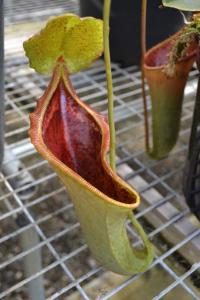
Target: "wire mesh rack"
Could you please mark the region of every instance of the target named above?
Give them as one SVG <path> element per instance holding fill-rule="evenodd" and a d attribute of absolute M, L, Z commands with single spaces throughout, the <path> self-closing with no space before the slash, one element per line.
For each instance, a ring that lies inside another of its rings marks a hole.
<path fill-rule="evenodd" d="M 0 299 L 18 300 L 22 299 L 47 300 L 59 299 L 63 300 L 94 299 L 134 300 L 183 299 L 200 299 L 200 227 L 195 217 L 191 215 L 185 203 L 182 193 L 182 177 L 187 152 L 197 78 L 197 71 L 193 69 L 186 89 L 182 116 L 180 136 L 177 145 L 168 158 L 160 161 L 154 161 L 148 158 L 144 151 L 143 112 L 141 94 L 141 72 L 136 66 L 121 69 L 117 64 L 112 64 L 115 99 L 115 117 L 117 133 L 118 174 L 139 191 L 142 197 L 142 202 L 136 214 L 137 219 L 144 227 L 155 248 L 155 259 L 147 272 L 130 277 L 123 277 L 107 271 L 98 265 L 91 255 L 85 242 L 75 215 L 73 206 L 64 188 L 55 174 L 44 160 L 37 154 L 28 137 L 29 115 L 34 109 L 36 100 L 43 92 L 48 83 L 49 77 L 40 76 L 28 67 L 27 62 L 22 50 L 22 41 L 35 32 L 48 17 L 68 11 L 78 13 L 78 4 L 76 0 L 42 1 L 5 1 L 5 87 L 6 91 L 5 116 L 5 155 L 0 178 L 0 270 Z M 73 84 L 81 99 L 103 114 L 107 114 L 107 107 L 105 73 L 103 62 L 99 60 L 91 68 L 72 77 Z M 131 224 L 127 223 L 127 230 L 133 243 L 138 239 Z"/>

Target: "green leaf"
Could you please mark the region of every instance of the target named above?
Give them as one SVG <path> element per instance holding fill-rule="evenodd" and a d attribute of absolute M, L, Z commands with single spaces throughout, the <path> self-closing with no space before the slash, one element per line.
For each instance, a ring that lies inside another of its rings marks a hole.
<path fill-rule="evenodd" d="M 181 10 L 190 11 L 199 11 L 200 9 L 200 1 L 198 0 L 163 0 L 163 5 L 169 7 L 176 8 Z"/>
<path fill-rule="evenodd" d="M 40 73 L 45 74 L 51 73 L 60 57 L 64 58 L 67 68 L 69 73 L 74 73 L 90 65 L 91 62 L 100 56 L 103 50 L 103 24 L 102 20 L 95 19 L 90 17 L 81 19 L 80 17 L 72 14 L 67 14 L 52 19 L 48 22 L 45 28 L 39 33 L 24 42 L 25 53 L 29 59 L 30 66 Z"/>

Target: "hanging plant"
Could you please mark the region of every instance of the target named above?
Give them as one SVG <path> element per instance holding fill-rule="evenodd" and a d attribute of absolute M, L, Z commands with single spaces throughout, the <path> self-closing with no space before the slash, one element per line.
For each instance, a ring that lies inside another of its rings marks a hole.
<path fill-rule="evenodd" d="M 114 134 L 114 125 L 110 132 L 106 119 L 79 99 L 69 79 L 69 75 L 86 67 L 94 60 L 101 55 L 103 48 L 103 21 L 88 17 L 82 19 L 74 15 L 68 14 L 63 16 L 50 20 L 42 31 L 24 43 L 24 48 L 30 62 L 30 66 L 41 74 L 53 73 L 52 78 L 43 96 L 39 99 L 36 110 L 31 115 L 31 127 L 29 132 L 31 139 L 37 150 L 49 163 L 59 176 L 66 187 L 71 197 L 87 243 L 95 258 L 108 269 L 119 274 L 128 275 L 137 273 L 145 270 L 153 259 L 153 249 L 142 228 L 136 220 L 131 211 L 139 205 L 140 199 L 138 193 L 129 186 L 114 172 L 115 164 L 115 150 L 112 151 L 111 161 L 113 169 L 109 165 L 106 159 L 109 143 L 110 135 Z M 128 237 L 125 226 L 127 218 L 131 220 L 144 244 L 144 249 L 133 249 Z M 105 56 L 107 57 L 106 64 L 109 92 L 109 102 L 112 101 L 112 80 L 107 46 Z M 108 41 L 108 28 L 104 28 L 105 46 Z M 113 106 L 111 102 L 109 106 L 111 123 L 114 121 L 112 112 Z M 109 18 L 109 4 L 105 9 L 105 15 Z M 110 150 L 114 149 L 114 144 Z"/>
<path fill-rule="evenodd" d="M 172 50 L 173 44 L 178 37 L 179 36 L 173 36 L 150 50 L 145 54 L 144 65 L 145 75 L 149 86 L 152 106 L 152 138 L 153 142 L 152 149 L 150 149 L 148 153 L 152 158 L 158 159 L 165 158 L 172 149 L 176 143 L 180 125 L 181 112 L 184 90 L 189 73 L 196 57 L 197 44 L 194 40 L 190 48 L 189 46 L 181 59 L 168 63 L 168 58 Z"/>
<path fill-rule="evenodd" d="M 147 141 L 146 146 L 148 154 L 155 159 L 161 159 L 168 155 L 176 143 L 178 136 L 180 124 L 181 112 L 184 90 L 187 81 L 188 75 L 196 58 L 197 48 L 197 38 L 199 27 L 199 20 L 198 18 L 193 21 L 180 32 L 157 45 L 151 49 L 144 55 L 143 66 L 143 71 L 148 83 L 150 92 L 152 108 L 152 147 L 149 146 L 149 135 L 146 102 L 144 100 L 145 116 L 145 122 Z"/>

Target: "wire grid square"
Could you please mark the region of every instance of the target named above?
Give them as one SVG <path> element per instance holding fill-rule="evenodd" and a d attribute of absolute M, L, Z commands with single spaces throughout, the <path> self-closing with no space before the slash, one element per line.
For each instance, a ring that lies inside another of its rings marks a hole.
<path fill-rule="evenodd" d="M 43 92 L 49 79 L 38 75 L 28 67 L 22 51 L 22 41 L 40 27 L 49 16 L 62 13 L 67 10 L 74 12 L 78 11 L 78 1 L 55 1 L 46 0 L 42 2 L 24 1 L 17 1 L 6 1 L 5 6 L 6 18 L 6 56 L 5 67 L 6 93 L 5 132 L 6 148 L 12 151 L 17 159 L 23 163 L 23 169 L 11 175 L 1 174 L 0 185 L 2 192 L 0 196 L 1 210 L 0 220 L 1 224 L 1 235 L 0 240 L 2 252 L 0 266 L 2 270 L 1 277 L 2 286 L 0 298 L 19 299 L 27 299 L 28 282 L 43 275 L 46 299 L 67 299 L 71 300 L 82 299 L 130 299 L 136 289 L 139 296 L 145 283 L 147 293 L 144 299 L 174 299 L 175 295 L 189 299 L 200 299 L 200 293 L 194 277 L 198 278 L 199 263 L 200 227 L 184 204 L 181 179 L 186 156 L 192 115 L 196 80 L 197 75 L 195 70 L 191 71 L 189 84 L 186 89 L 186 100 L 183 108 L 181 133 L 178 143 L 170 156 L 162 161 L 151 161 L 144 152 L 143 110 L 141 96 L 141 73 L 135 65 L 122 70 L 116 63 L 112 65 L 115 100 L 115 115 L 117 134 L 118 173 L 130 184 L 135 185 L 144 199 L 136 215 L 148 233 L 156 249 L 156 256 L 149 272 L 128 278 L 119 276 L 102 269 L 91 256 L 80 230 L 72 205 L 63 186 L 48 165 L 36 152 L 28 138 L 29 119 L 28 114 L 34 110 L 36 100 Z M 107 98 L 104 66 L 102 61 L 98 61 L 89 69 L 72 77 L 73 84 L 82 100 L 91 105 L 103 114 L 107 114 Z M 31 276 L 25 276 L 22 263 L 26 256 L 37 249 L 41 249 L 42 265 L 41 271 Z M 36 246 L 25 251 L 20 248 L 19 242 L 21 234 L 34 227 L 40 238 Z M 13 182 L 19 178 L 26 169 L 34 179 L 28 186 L 13 187 Z M 16 218 L 23 213 L 29 221 L 24 227 L 17 224 Z M 22 200 L 23 192 L 31 188 L 35 191 L 30 198 Z M 126 226 L 132 241 L 136 241 L 136 235 L 131 225 Z M 156 279 L 161 278 L 162 284 Z M 10 161 L 4 161 L 4 166 Z"/>

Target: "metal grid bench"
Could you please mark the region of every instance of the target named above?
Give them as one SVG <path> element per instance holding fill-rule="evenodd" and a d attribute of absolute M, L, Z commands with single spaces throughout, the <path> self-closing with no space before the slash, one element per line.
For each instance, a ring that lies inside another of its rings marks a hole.
<path fill-rule="evenodd" d="M 200 299 L 200 227 L 195 217 L 190 214 L 182 194 L 182 177 L 187 151 L 194 100 L 197 73 L 195 69 L 190 73 L 190 79 L 185 92 L 185 99 L 182 116 L 182 125 L 178 144 L 168 158 L 161 161 L 150 160 L 144 151 L 143 107 L 142 109 L 140 70 L 134 66 L 123 69 L 116 64 L 112 64 L 115 99 L 115 115 L 117 134 L 118 173 L 139 191 L 142 197 L 142 203 L 136 215 L 148 233 L 156 251 L 156 257 L 148 272 L 127 278 L 113 274 L 99 267 L 91 255 L 84 240 L 71 203 L 65 190 L 56 175 L 34 149 L 28 137 L 29 119 L 28 114 L 34 110 L 36 100 L 43 92 L 50 78 L 40 76 L 28 67 L 22 49 L 22 41 L 36 31 L 49 16 L 62 13 L 66 11 L 78 12 L 78 2 L 73 0 L 57 1 L 5 1 L 5 90 L 5 154 L 2 171 L 0 175 L 0 203 L 1 207 L 0 220 L 0 255 L 1 281 L 0 299 L 16 300 L 21 299 L 75 300 L 82 299 L 148 300 L 153 299 Z M 97 110 L 106 114 L 107 107 L 105 73 L 103 63 L 100 59 L 91 68 L 72 77 L 73 83 L 80 97 Z M 133 242 L 137 240 L 136 234 L 129 223 L 127 229 Z"/>

